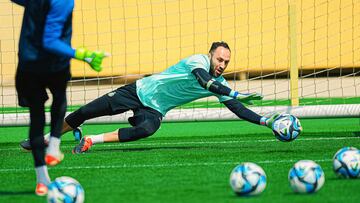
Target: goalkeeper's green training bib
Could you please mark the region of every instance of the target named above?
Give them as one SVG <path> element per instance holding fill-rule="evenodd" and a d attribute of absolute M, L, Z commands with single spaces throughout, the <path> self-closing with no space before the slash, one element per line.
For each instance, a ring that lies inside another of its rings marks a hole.
<path fill-rule="evenodd" d="M 195 68 L 201 68 L 209 72 L 210 66 L 210 61 L 207 55 L 201 54 L 193 55 L 180 61 L 180 62 L 170 67 L 161 73 L 152 75 L 139 80 L 136 82 L 137 90 L 137 95 L 144 106 L 150 107 L 158 111 L 164 115 L 170 110 L 176 107 L 203 97 L 213 96 L 217 96 L 220 102 L 222 102 L 231 99 L 231 97 L 217 95 L 201 87 L 192 72 Z M 219 76 L 218 78 L 213 78 L 224 85 L 229 86 L 223 76 Z"/>

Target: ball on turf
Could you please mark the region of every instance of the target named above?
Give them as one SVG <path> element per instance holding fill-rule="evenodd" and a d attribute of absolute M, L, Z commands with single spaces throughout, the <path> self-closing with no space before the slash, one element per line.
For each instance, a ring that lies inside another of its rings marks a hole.
<path fill-rule="evenodd" d="M 325 181 L 325 177 L 324 173 L 322 169 L 318 164 L 313 161 L 309 160 L 303 160 L 299 161 L 290 169 L 288 177 L 292 190 L 297 193 L 313 193 L 319 190 L 323 185 Z"/>
<path fill-rule="evenodd" d="M 230 184 L 233 190 L 237 195 L 244 196 L 248 195 L 249 196 L 260 194 L 265 189 L 266 185 L 266 175 L 264 171 L 261 167 L 254 163 L 249 162 L 245 162 L 235 167 L 232 171 L 230 177 Z"/>
<path fill-rule="evenodd" d="M 55 179 L 48 187 L 48 192 L 47 199 L 49 203 L 83 203 L 85 198 L 84 190 L 78 181 L 70 177 L 63 176 Z"/>
<path fill-rule="evenodd" d="M 359 178 L 360 176 L 360 150 L 354 147 L 343 147 L 343 148 L 337 151 L 333 158 L 333 167 L 334 171 L 339 177 L 348 178 Z"/>
<path fill-rule="evenodd" d="M 297 119 L 294 115 L 288 114 L 280 114 L 275 120 L 272 125 L 273 133 L 278 140 L 283 141 L 291 141 L 295 139 L 300 135 L 302 131 L 302 127 L 298 118 Z"/>

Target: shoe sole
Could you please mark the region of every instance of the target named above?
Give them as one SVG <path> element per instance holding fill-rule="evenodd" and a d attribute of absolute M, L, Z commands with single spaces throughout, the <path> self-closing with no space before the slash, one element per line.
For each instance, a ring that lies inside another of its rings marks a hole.
<path fill-rule="evenodd" d="M 63 156 L 60 160 L 52 156 L 46 155 L 45 158 L 45 163 L 50 166 L 54 166 L 59 164 L 63 160 Z"/>
<path fill-rule="evenodd" d="M 39 196 L 46 196 L 48 192 L 43 193 L 39 193 L 35 192 L 36 195 Z"/>
<path fill-rule="evenodd" d="M 31 152 L 33 150 L 29 149 L 26 149 L 22 147 L 21 146 L 21 151 L 26 152 Z"/>
<path fill-rule="evenodd" d="M 23 147 L 20 143 L 19 145 L 22 151 L 27 152 L 31 152 L 32 150 L 32 148 Z M 48 143 L 45 143 L 45 147 L 48 147 Z"/>
<path fill-rule="evenodd" d="M 44 190 L 38 190 L 40 191 L 36 190 L 39 188 L 36 188 L 35 193 L 37 196 L 46 196 L 48 193 L 48 189 L 44 184 L 42 188 Z"/>
<path fill-rule="evenodd" d="M 88 151 L 80 152 L 76 152 L 73 150 L 72 149 L 72 154 L 82 154 L 87 152 Z"/>

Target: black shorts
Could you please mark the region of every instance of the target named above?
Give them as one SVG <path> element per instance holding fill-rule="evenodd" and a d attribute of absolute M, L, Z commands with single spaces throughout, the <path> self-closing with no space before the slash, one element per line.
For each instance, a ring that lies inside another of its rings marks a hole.
<path fill-rule="evenodd" d="M 139 99 L 137 94 L 136 91 L 136 82 L 129 84 L 119 88 L 103 96 L 104 97 L 109 101 L 110 106 L 112 110 L 112 114 L 118 114 L 131 110 L 134 112 L 134 118 L 135 118 L 143 117 L 139 115 L 143 115 L 146 117 L 152 117 L 152 116 L 156 117 L 161 120 L 162 118 L 162 114 L 156 110 L 153 109 L 149 107 L 144 106 Z M 129 119 L 130 123 L 131 123 L 131 118 Z M 136 120 L 138 119 L 133 119 Z"/>
<path fill-rule="evenodd" d="M 18 68 L 15 79 L 19 105 L 24 107 L 28 107 L 35 102 L 43 103 L 49 98 L 46 91 L 46 88 L 49 88 L 52 93 L 64 92 L 65 94 L 67 83 L 71 76 L 68 69 L 59 72 L 51 73 L 41 73 L 21 71 L 20 72 Z"/>
<path fill-rule="evenodd" d="M 162 114 L 154 109 L 144 106 L 139 99 L 136 92 L 136 83 L 132 83 L 121 87 L 102 96 L 83 106 L 79 109 L 67 116 L 65 120 L 73 129 L 79 126 L 85 121 L 94 118 L 102 116 L 113 115 L 120 114 L 130 110 L 134 111 L 134 116 L 129 119 L 129 123 L 134 126 L 146 120 L 154 120 L 161 122 L 162 118 Z"/>

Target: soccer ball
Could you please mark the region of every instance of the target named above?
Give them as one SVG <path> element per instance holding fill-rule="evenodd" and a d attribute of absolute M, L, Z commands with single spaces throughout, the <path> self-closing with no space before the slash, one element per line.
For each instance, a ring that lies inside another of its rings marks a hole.
<path fill-rule="evenodd" d="M 230 177 L 230 184 L 233 190 L 236 194 L 241 196 L 245 195 L 249 195 L 250 196 L 259 194 L 265 189 L 266 185 L 266 175 L 264 171 L 261 167 L 254 163 L 249 162 L 245 162 L 235 167 L 232 171 Z"/>
<path fill-rule="evenodd" d="M 343 148 L 337 151 L 333 158 L 333 168 L 336 174 L 341 177 L 348 178 L 356 178 L 360 177 L 360 150 L 354 147 L 343 147 Z"/>
<path fill-rule="evenodd" d="M 318 191 L 323 185 L 325 181 L 325 177 L 324 173 L 322 169 L 318 164 L 313 161 L 309 160 L 303 160 L 299 161 L 290 169 L 288 177 L 290 184 L 290 185 L 294 192 L 301 193 L 312 193 Z"/>
<path fill-rule="evenodd" d="M 78 181 L 70 177 L 62 176 L 64 177 L 59 177 L 54 180 L 48 187 L 48 192 L 47 199 L 49 203 L 83 203 L 85 198 L 84 194 L 84 190 Z"/>
<path fill-rule="evenodd" d="M 273 133 L 278 140 L 283 141 L 291 141 L 297 138 L 300 134 L 302 130 L 302 128 L 299 119 L 298 120 L 295 116 L 288 114 L 280 114 L 275 120 L 272 125 Z"/>

